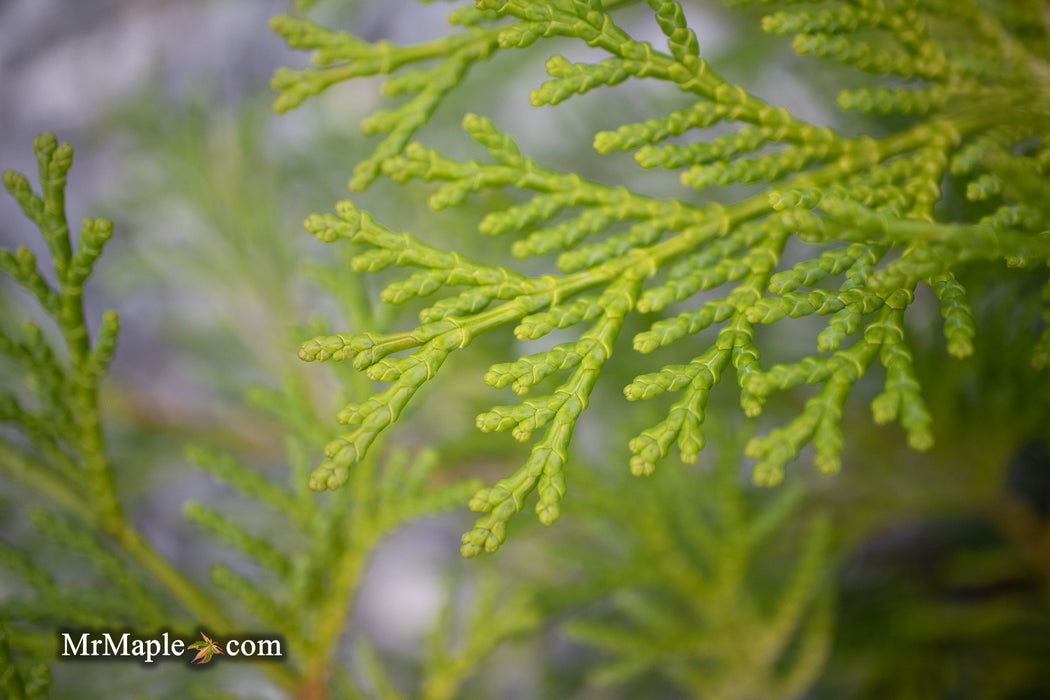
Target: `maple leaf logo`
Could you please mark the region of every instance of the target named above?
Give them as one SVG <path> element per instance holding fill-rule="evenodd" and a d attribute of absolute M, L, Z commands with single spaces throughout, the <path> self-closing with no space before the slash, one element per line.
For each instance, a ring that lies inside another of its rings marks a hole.
<path fill-rule="evenodd" d="M 201 664 L 210 662 L 214 653 L 222 654 L 224 653 L 221 647 L 208 637 L 202 631 L 201 635 L 204 641 L 199 641 L 188 646 L 189 649 L 198 649 L 196 656 L 191 662 Z"/>

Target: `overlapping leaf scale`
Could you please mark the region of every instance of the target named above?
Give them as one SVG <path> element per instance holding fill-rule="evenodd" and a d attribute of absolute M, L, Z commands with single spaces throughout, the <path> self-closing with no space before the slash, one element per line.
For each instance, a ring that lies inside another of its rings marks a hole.
<path fill-rule="evenodd" d="M 406 139 L 380 159 L 382 172 L 400 183 L 416 178 L 438 185 L 429 203 L 436 210 L 452 207 L 483 189 L 517 188 L 531 198 L 484 217 L 479 228 L 484 235 L 518 234 L 511 251 L 518 257 L 556 254 L 561 275 L 526 278 L 434 250 L 411 236 L 386 232 L 365 216 L 316 220 L 311 227 L 323 240 L 345 236 L 374 248 L 358 257 L 354 267 L 374 272 L 393 264 L 423 269 L 387 288 L 390 302 L 433 293 L 450 286 L 469 286 L 423 310 L 420 327 L 402 334 L 336 334 L 303 346 L 305 359 L 348 359 L 391 387 L 340 414 L 356 430 L 329 446 L 329 461 L 317 472 L 317 486 L 337 486 L 377 433 L 395 421 L 416 388 L 436 374 L 448 354 L 494 326 L 514 322 L 519 339 L 534 339 L 585 321 L 593 325 L 577 339 L 491 368 L 485 381 L 523 393 L 562 371 L 570 375 L 552 394 L 484 412 L 477 421 L 484 430 L 512 430 L 519 440 L 545 430 L 522 469 L 476 496 L 471 506 L 485 514 L 464 538 L 463 554 L 499 548 L 509 519 L 538 488 L 538 513 L 545 524 L 557 518 L 569 438 L 627 312 L 653 313 L 729 282 L 736 285 L 728 294 L 653 324 L 635 337 L 635 348 L 644 353 L 719 324 L 713 344 L 693 361 L 639 376 L 625 390 L 631 401 L 681 391 L 664 421 L 632 440 L 632 472 L 648 474 L 676 443 L 683 459 L 694 460 L 705 442 L 701 428 L 709 392 L 732 363 L 746 415 L 758 415 L 770 394 L 804 384 L 820 385 L 797 419 L 749 444 L 757 482 L 776 483 L 803 446 L 812 442 L 821 471 L 839 469 L 842 407 L 853 386 L 879 358 L 887 379 L 872 407 L 877 422 L 900 420 L 912 446 L 922 450 L 930 444 L 929 418 L 904 338 L 904 318 L 919 283 L 931 287 L 940 305 L 950 353 L 962 357 L 973 350 L 973 322 L 966 294 L 953 272 L 958 264 L 978 258 L 1033 268 L 1050 258 L 1041 203 L 1049 197 L 1050 148 L 1038 120 L 1021 119 L 1029 99 L 1011 86 L 1039 79 L 1040 64 L 1014 36 L 1016 18 L 966 2 L 953 12 L 944 1 L 821 3 L 789 8 L 765 18 L 767 32 L 796 34 L 796 48 L 871 71 L 904 77 L 907 83 L 842 91 L 841 107 L 901 115 L 914 123 L 883 138 L 851 138 L 804 121 L 723 79 L 702 58 L 679 2 L 649 0 L 668 50 L 632 38 L 609 14 L 623 2 L 486 0 L 456 13 L 456 23 L 476 28 L 471 51 L 494 36 L 499 48 L 526 47 L 546 37 L 572 37 L 608 54 L 599 63 L 573 63 L 557 55 L 546 62 L 550 79 L 531 94 L 534 103 L 548 105 L 634 77 L 666 81 L 695 101 L 692 107 L 596 134 L 596 151 L 633 150 L 640 165 L 684 168 L 683 181 L 696 187 L 784 180 L 763 194 L 729 205 L 695 205 L 646 197 L 539 166 L 486 119 L 468 114 L 463 126 L 488 152 L 492 162 L 456 161 Z M 762 371 L 754 326 L 813 315 L 828 316 L 815 354 Z M 938 222 L 935 208 L 948 170 L 993 208 L 976 226 Z M 740 122 L 741 128 L 705 141 L 667 144 L 668 139 L 724 122 Z M 803 242 L 810 259 L 778 271 L 780 252 L 789 236 Z M 964 36 L 992 66 L 977 70 L 944 35 Z M 426 72 L 391 78 L 391 90 L 426 90 Z M 994 103 L 1013 116 L 1001 120 L 982 107 Z M 482 24 L 510 20 L 482 40 Z M 448 43 L 431 55 L 449 62 Z M 385 128 L 392 116 L 380 115 L 371 126 Z"/>

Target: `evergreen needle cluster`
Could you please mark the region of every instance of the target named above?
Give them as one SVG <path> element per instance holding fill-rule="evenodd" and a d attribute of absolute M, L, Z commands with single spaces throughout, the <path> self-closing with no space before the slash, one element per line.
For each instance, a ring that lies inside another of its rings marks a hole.
<path fill-rule="evenodd" d="M 56 628 L 127 629 L 220 641 L 247 629 L 279 636 L 287 651 L 282 662 L 253 664 L 273 687 L 297 698 L 461 698 L 470 676 L 524 678 L 550 697 L 568 697 L 594 683 L 652 696 L 664 690 L 700 697 L 789 698 L 813 691 L 829 656 L 864 649 L 834 630 L 830 559 L 854 538 L 802 512 L 803 490 L 796 482 L 765 494 L 739 483 L 739 453 L 747 453 L 754 482 L 772 486 L 807 445 L 821 473 L 839 471 L 847 397 L 864 380 L 875 423 L 899 422 L 912 449 L 929 450 L 935 432 L 912 334 L 929 301 L 939 306 L 944 349 L 955 359 L 982 351 L 967 272 L 1024 280 L 1032 297 L 987 299 L 1033 315 L 1024 357 L 1044 371 L 1050 363 L 1050 19 L 1043 0 L 828 0 L 766 9 L 762 30 L 793 37 L 794 51 L 868 72 L 838 94 L 844 127 L 812 123 L 723 78 L 689 26 L 682 3 L 662 0 L 476 0 L 449 12 L 450 35 L 416 44 L 368 41 L 289 14 L 274 18 L 273 27 L 293 48 L 314 50 L 314 68 L 276 72 L 277 112 L 353 78 L 378 75 L 395 104 L 366 118 L 363 130 L 382 139 L 353 172 L 350 188 L 363 191 L 381 178 L 429 191 L 430 209 L 469 212 L 472 197 L 487 204 L 476 224 L 478 236 L 502 237 L 515 263 L 484 259 L 470 231 L 450 249 L 430 239 L 431 231 L 397 232 L 350 200 L 306 219 L 306 230 L 339 250 L 307 272 L 340 306 L 354 332 L 333 333 L 319 320 L 295 337 L 303 361 L 337 361 L 338 429 L 320 413 L 314 366 L 247 397 L 283 436 L 289 478 L 280 483 L 240 451 L 200 443 L 187 456 L 243 506 L 231 513 L 212 495 L 185 503 L 184 516 L 236 558 L 211 564 L 209 581 L 199 581 L 141 533 L 119 452 L 107 444 L 100 389 L 116 347 L 118 316 L 85 314 L 84 289 L 114 228 L 108 220 L 87 218 L 72 236 L 64 202 L 73 149 L 46 132 L 34 142 L 40 184 L 6 170 L 4 185 L 39 231 L 52 267 L 46 270 L 28 248 L 0 249 L 0 269 L 23 293 L 2 308 L 39 307 L 18 330 L 0 317 L 0 477 L 44 499 L 26 501 L 32 528 L 0 541 L 0 696 L 31 700 L 48 698 Z M 585 516 L 564 525 L 564 550 L 499 560 L 512 570 L 523 561 L 529 576 L 485 576 L 440 617 L 410 671 L 362 635 L 343 645 L 368 559 L 401 524 L 468 502 L 479 518 L 460 544 L 464 558 L 500 549 L 511 520 L 532 498 L 539 521 L 550 526 L 567 506 Z M 997 540 L 967 521 L 930 549 L 945 561 L 960 552 L 967 558 L 884 625 L 928 651 L 928 614 L 957 615 L 960 571 L 980 627 L 996 642 L 1046 638 L 1046 489 L 1020 467 L 1009 475 L 1025 493 L 1000 507 Z M 255 273 L 272 327 L 221 351 L 238 359 L 279 337 L 299 317 L 291 288 L 271 284 L 292 268 L 290 245 L 265 239 L 280 192 L 265 190 L 258 212 L 239 198 L 254 191 L 264 139 L 248 119 L 225 151 L 189 128 L 157 157 L 195 209 L 212 214 L 225 252 L 258 244 L 244 259 L 199 261 L 223 285 Z M 606 86 L 628 95 L 630 82 L 660 83 L 668 96 L 649 118 L 596 131 L 590 146 L 609 165 L 598 179 L 533 158 L 492 118 L 471 74 L 501 52 L 544 62 L 548 78 L 528 95 L 535 108 L 552 108 Z M 482 411 L 475 426 L 532 444 L 523 465 L 494 483 L 435 476 L 437 452 L 384 445 L 384 432 L 407 417 L 421 390 L 464 373 L 524 398 Z M 624 395 L 616 426 L 632 425 L 620 465 L 577 471 L 572 439 L 585 412 L 610 382 Z M 785 424 L 721 451 L 707 472 L 655 467 L 671 455 L 696 463 L 709 441 L 733 442 L 735 418 L 713 411 L 719 383 L 751 420 L 797 400 Z M 458 120 L 481 158 L 457 158 L 415 140 L 457 89 L 479 102 Z M 539 647 L 511 673 L 487 660 L 505 639 L 544 633 L 543 626 L 564 629 L 575 669 L 564 675 Z M 472 371 L 449 360 L 476 341 L 508 334 L 538 350 Z M 847 657 L 842 673 L 858 696 L 883 697 L 911 685 L 896 669 L 854 671 Z M 682 188 L 635 191 L 615 166 L 625 151 L 643 168 L 677 172 Z M 369 297 L 368 274 L 386 272 L 383 305 L 417 304 L 419 321 L 400 331 Z M 793 334 L 816 328 L 802 357 L 784 363 L 763 327 L 776 324 Z M 1045 687 L 1039 656 L 1006 681 L 989 672 L 986 687 Z M 178 697 L 226 697 L 207 674 L 176 680 Z M 217 165 L 234 186 L 224 199 L 197 181 Z M 969 646 L 973 633 L 948 625 L 935 631 Z M 588 46 L 594 62 L 568 60 L 575 42 Z M 646 490 L 623 484 L 629 474 L 653 476 Z M 638 5 L 658 34 L 637 29 Z M 675 364 L 645 363 L 650 352 L 674 359 Z M 627 364 L 626 384 L 610 379 Z"/>
<path fill-rule="evenodd" d="M 395 333 L 355 332 L 317 337 L 303 344 L 299 356 L 307 361 L 346 360 L 386 388 L 338 413 L 348 432 L 330 443 L 310 485 L 317 490 L 339 488 L 381 433 L 398 421 L 422 385 L 438 378 L 448 357 L 483 334 L 507 325 L 520 340 L 538 340 L 556 330 L 580 327 L 576 340 L 490 367 L 483 381 L 530 398 L 479 414 L 476 426 L 535 442 L 519 470 L 475 494 L 469 506 L 482 515 L 463 539 L 463 556 L 499 549 L 509 520 L 535 491 L 540 522 L 551 525 L 559 516 L 572 435 L 629 316 L 643 315 L 649 328 L 633 336 L 634 351 L 644 354 L 711 329 L 699 354 L 682 344 L 682 361 L 639 374 L 623 391 L 629 402 L 674 396 L 665 418 L 628 441 L 631 472 L 645 475 L 673 451 L 693 463 L 705 445 L 704 423 L 709 394 L 726 374 L 737 383 L 743 413 L 758 417 L 770 396 L 807 383 L 818 388 L 794 419 L 747 444 L 756 483 L 776 484 L 803 447 L 812 443 L 816 467 L 827 474 L 839 470 L 844 406 L 853 386 L 879 364 L 884 388 L 870 404 L 876 423 L 900 422 L 913 449 L 932 446 L 932 419 L 915 372 L 905 323 L 922 286 L 939 300 L 948 353 L 961 359 L 974 351 L 975 331 L 969 296 L 956 273 L 973 260 L 1008 273 L 1026 268 L 1045 278 L 1050 249 L 1047 173 L 1050 169 L 1050 70 L 1047 13 L 1037 0 L 1008 3 L 930 0 L 858 0 L 791 5 L 762 19 L 765 32 L 794 35 L 794 50 L 885 77 L 878 84 L 841 91 L 837 104 L 845 111 L 897 116 L 885 134 L 856 133 L 809 122 L 724 79 L 705 58 L 680 2 L 646 0 L 664 39 L 656 44 L 634 38 L 617 21 L 621 0 L 481 0 L 450 12 L 453 35 L 415 45 L 373 43 L 290 16 L 275 17 L 273 27 L 295 48 L 313 49 L 316 68 L 278 71 L 273 80 L 279 112 L 351 77 L 385 75 L 384 92 L 403 101 L 364 120 L 366 134 L 386 134 L 371 156 L 357 165 L 349 187 L 361 191 L 378 178 L 434 183 L 429 205 L 435 212 L 457 206 L 476 193 L 512 188 L 522 194 L 516 204 L 487 213 L 477 225 L 480 235 L 509 237 L 516 258 L 542 257 L 548 273 L 534 276 L 432 246 L 412 233 L 393 231 L 349 200 L 306 220 L 306 229 L 325 242 L 354 242 L 353 273 L 375 273 L 392 266 L 413 271 L 384 288 L 381 300 L 391 304 L 430 297 L 415 328 Z M 486 116 L 467 113 L 462 128 L 489 153 L 484 160 L 457 160 L 412 139 L 449 94 L 498 51 L 526 50 L 554 39 L 583 42 L 607 55 L 596 63 L 573 62 L 556 53 L 545 60 L 549 79 L 528 95 L 534 107 L 555 106 L 584 93 L 632 80 L 659 81 L 680 98 L 682 108 L 594 135 L 596 152 L 632 151 L 639 166 L 675 170 L 685 188 L 675 197 L 647 197 L 615 182 L 596 182 L 537 162 Z M 766 364 L 755 332 L 761 326 L 809 316 L 825 317 L 812 354 L 790 363 Z M 946 187 L 961 189 L 980 214 L 958 217 L 941 207 Z M 691 191 L 753 183 L 749 195 L 725 204 Z M 1050 365 L 1050 330 L 1045 328 L 1029 349 L 1036 367 Z M 1050 282 L 1043 281 L 1043 319 L 1050 320 Z M 790 243 L 804 252 L 793 265 L 784 253 Z M 702 130 L 718 125 L 726 130 L 710 138 Z"/>
<path fill-rule="evenodd" d="M 398 449 L 364 460 L 354 471 L 350 496 L 321 504 L 307 483 L 312 451 L 330 439 L 304 388 L 289 378 L 282 389 L 254 389 L 248 401 L 282 427 L 287 451 L 289 485 L 275 482 L 254 465 L 228 452 L 204 447 L 191 448 L 188 458 L 280 526 L 262 533 L 210 503 L 189 500 L 184 507 L 185 518 L 257 568 L 251 577 L 224 561 L 209 567 L 212 587 L 185 574 L 171 555 L 153 548 L 135 525 L 135 508 L 128 513 L 125 472 L 111 457 L 105 441 L 99 387 L 116 346 L 117 315 L 107 311 L 92 334 L 84 311 L 83 288 L 114 228 L 109 220 L 85 219 L 74 246 L 65 212 L 65 180 L 72 163 L 73 149 L 46 132 L 33 143 L 39 166 L 40 194 L 23 175 L 6 170 L 3 184 L 40 231 L 54 265 L 50 275 L 43 273 L 29 248 L 0 249 L 0 268 L 36 301 L 58 334 L 27 320 L 19 334 L 0 327 L 0 368 L 18 377 L 0 389 L 0 473 L 47 499 L 29 514 L 38 542 L 0 541 L 0 570 L 6 577 L 0 608 L 0 697 L 31 700 L 48 698 L 51 678 L 47 662 L 61 653 L 58 629 L 133 630 L 143 635 L 157 635 L 161 629 L 192 637 L 200 627 L 221 638 L 260 628 L 281 642 L 281 658 L 258 665 L 274 686 L 294 697 L 324 698 L 336 684 L 350 685 L 348 670 L 333 665 L 369 558 L 390 532 L 411 520 L 441 512 L 465 500 L 480 484 L 469 479 L 436 488 L 427 483 L 437 460 L 433 452 Z M 436 637 L 460 639 L 463 649 L 437 647 L 430 655 L 420 678 L 423 695 L 434 700 L 451 697 L 503 639 L 535 627 L 538 621 L 527 600 L 489 597 L 472 622 L 451 633 L 448 621 L 433 631 Z M 382 667 L 374 662 L 368 669 L 373 684 L 384 684 Z M 73 562 L 88 564 L 74 581 L 63 568 Z M 54 545 L 64 554 L 57 562 L 46 555 Z M 500 615 L 501 625 L 486 624 L 487 617 Z M 199 697 L 216 697 L 214 688 Z"/>

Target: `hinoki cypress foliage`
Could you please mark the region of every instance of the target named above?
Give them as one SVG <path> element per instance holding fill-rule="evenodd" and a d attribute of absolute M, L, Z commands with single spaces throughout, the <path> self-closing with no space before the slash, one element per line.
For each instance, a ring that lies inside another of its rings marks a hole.
<path fill-rule="evenodd" d="M 718 330 L 702 351 L 681 348 L 682 362 L 650 369 L 623 388 L 629 402 L 676 395 L 664 419 L 628 440 L 631 472 L 643 476 L 674 451 L 686 462 L 696 461 L 707 440 L 702 427 L 710 391 L 725 377 L 737 383 L 742 413 L 755 418 L 772 395 L 806 383 L 820 387 L 792 420 L 747 444 L 756 483 L 775 485 L 804 446 L 812 444 L 817 468 L 828 474 L 839 470 L 844 406 L 853 385 L 881 365 L 884 389 L 870 404 L 876 423 L 900 422 L 913 449 L 932 446 L 932 417 L 913 366 L 905 324 L 919 287 L 929 288 L 940 303 L 948 352 L 959 359 L 972 353 L 976 340 L 969 298 L 956 273 L 970 262 L 995 266 L 1003 276 L 1025 268 L 1045 277 L 1048 259 L 1050 83 L 1046 10 L 1039 2 L 868 1 L 815 3 L 767 14 L 762 30 L 793 35 L 795 50 L 886 77 L 878 86 L 842 90 L 836 101 L 845 112 L 897 116 L 884 135 L 811 123 L 722 78 L 706 60 L 679 2 L 647 1 L 665 40 L 656 44 L 634 38 L 618 24 L 618 10 L 629 2 L 492 0 L 457 8 L 449 14 L 452 35 L 416 45 L 373 43 L 290 16 L 275 17 L 272 25 L 294 48 L 313 49 L 317 68 L 279 71 L 273 79 L 278 112 L 357 76 L 387 75 L 384 92 L 403 101 L 366 119 L 365 133 L 386 135 L 368 158 L 356 166 L 349 187 L 362 191 L 379 178 L 434 183 L 429 207 L 440 212 L 486 190 L 518 189 L 517 204 L 487 213 L 477 226 L 480 235 L 507 236 L 514 257 L 542 257 L 546 274 L 532 275 L 472 259 L 468 239 L 459 250 L 439 250 L 411 233 L 393 231 L 349 200 L 338 203 L 335 214 L 311 216 L 304 226 L 324 242 L 350 241 L 363 248 L 352 262 L 352 273 L 376 273 L 393 266 L 414 271 L 388 284 L 381 299 L 390 304 L 434 296 L 414 329 L 394 333 L 354 332 L 317 337 L 303 344 L 299 356 L 308 361 L 344 360 L 388 387 L 338 413 L 350 430 L 329 444 L 310 484 L 316 490 L 340 488 L 380 434 L 396 422 L 424 383 L 439 380 L 448 356 L 502 326 L 522 340 L 539 340 L 557 329 L 579 328 L 577 339 L 488 368 L 484 382 L 523 395 L 552 375 L 559 384 L 517 404 L 494 407 L 476 418 L 481 431 L 508 431 L 534 447 L 519 470 L 475 494 L 469 507 L 483 515 L 463 538 L 463 556 L 499 549 L 508 523 L 535 490 L 538 519 L 548 526 L 559 517 L 572 435 L 628 316 L 657 313 L 711 289 L 725 292 L 658 320 L 632 340 L 641 355 L 712 328 Z M 547 80 L 528 95 L 535 108 L 558 105 L 577 95 L 633 80 L 661 81 L 682 107 L 593 135 L 596 152 L 632 151 L 639 166 L 678 171 L 685 189 L 656 198 L 619 185 L 615 169 L 601 183 L 536 162 L 484 114 L 464 114 L 462 128 L 489 152 L 485 161 L 453 159 L 412 139 L 453 90 L 469 88 L 472 70 L 500 51 L 519 51 L 525 60 L 546 60 Z M 755 328 L 809 316 L 827 317 L 809 356 L 783 364 L 764 364 Z M 980 217 L 962 220 L 938 208 L 949 176 L 964 187 L 966 199 L 986 204 Z M 584 42 L 607 56 L 596 63 L 574 63 L 558 54 L 555 40 Z M 757 192 L 724 204 L 691 193 L 729 185 L 763 183 Z M 1045 328 L 1029 348 L 1035 367 L 1050 365 L 1050 330 Z M 802 241 L 806 259 L 790 265 L 782 257 L 790 240 Z M 1042 286 L 1043 321 L 1050 319 L 1050 282 Z M 711 139 L 701 130 L 718 125 L 729 130 Z"/>
<path fill-rule="evenodd" d="M 170 553 L 154 547 L 135 522 L 140 506 L 129 492 L 127 474 L 141 465 L 120 463 L 107 444 L 100 387 L 117 344 L 117 314 L 106 311 L 99 324 L 90 324 L 84 309 L 84 287 L 114 230 L 111 221 L 84 218 L 78 238 L 70 235 L 65 199 L 66 180 L 73 161 L 73 149 L 45 132 L 33 144 L 39 167 L 39 189 L 20 173 L 4 171 L 4 185 L 38 229 L 50 255 L 52 270 L 46 273 L 28 247 L 0 251 L 0 267 L 44 314 L 10 305 L 29 319 L 20 329 L 0 328 L 0 365 L 5 373 L 0 398 L 0 473 L 40 498 L 29 514 L 35 537 L 28 542 L 0 538 L 0 568 L 5 586 L 0 601 L 0 696 L 15 699 L 48 698 L 51 677 L 47 663 L 66 653 L 60 633 L 131 631 L 145 639 L 165 632 L 184 640 L 203 628 L 221 644 L 233 637 L 263 635 L 281 642 L 281 655 L 253 665 L 273 687 L 299 699 L 343 696 L 332 688 L 349 685 L 349 670 L 335 663 L 369 559 L 388 534 L 409 521 L 444 511 L 466 499 L 480 484 L 471 478 L 436 487 L 428 482 L 437 461 L 433 452 L 394 448 L 360 463 L 352 478 L 351 497 L 323 503 L 308 489 L 309 454 L 331 438 L 302 385 L 289 378 L 278 388 L 257 387 L 248 392 L 249 403 L 281 427 L 291 483 L 278 483 L 245 459 L 213 447 L 191 446 L 186 458 L 278 526 L 279 538 L 226 513 L 216 501 L 190 500 L 183 504 L 185 517 L 216 542 L 256 568 L 251 576 L 229 561 L 211 563 L 210 584 L 188 575 Z M 502 640 L 535 629 L 539 620 L 529 598 L 489 596 L 474 607 L 475 619 L 454 629 L 450 619 L 435 627 L 433 635 L 455 641 L 432 651 L 420 672 L 420 693 L 435 700 L 452 697 Z M 382 683 L 383 665 L 373 660 L 359 685 Z M 195 697 L 217 697 L 214 681 L 199 683 Z M 87 565 L 70 581 L 67 567 L 79 560 Z M 354 290 L 335 285 L 332 289 L 352 297 Z M 62 557 L 47 555 L 55 547 Z"/>
<path fill-rule="evenodd" d="M 141 694 L 209 698 L 280 693 L 299 699 L 503 696 L 576 697 L 598 684 L 628 697 L 924 697 L 960 689 L 990 698 L 1047 686 L 1040 645 L 1050 627 L 1046 559 L 1048 487 L 1039 480 L 1039 448 L 1023 449 L 997 495 L 962 465 L 958 480 L 979 516 L 900 524 L 924 547 L 900 595 L 892 576 L 898 523 L 855 513 L 872 497 L 845 487 L 889 477 L 844 470 L 832 496 L 785 476 L 787 464 L 809 449 L 820 473 L 837 472 L 846 449 L 882 439 L 848 431 L 851 393 L 867 393 L 875 424 L 899 423 L 911 449 L 930 450 L 946 389 L 922 369 L 940 345 L 939 366 L 1009 372 L 1050 366 L 1050 16 L 1043 1 L 849 0 L 739 10 L 750 31 L 793 36 L 794 51 L 869 74 L 837 71 L 839 118 L 832 124 L 812 122 L 719 75 L 723 67 L 699 42 L 681 2 L 615 0 L 485 1 L 453 6 L 447 36 L 410 45 L 360 39 L 301 17 L 315 2 L 298 0 L 272 26 L 293 48 L 314 50 L 315 67 L 275 73 L 278 113 L 355 77 L 381 76 L 389 103 L 362 124 L 379 145 L 352 170 L 351 190 L 366 190 L 383 177 L 402 193 L 428 192 L 434 230 L 397 231 L 381 223 L 395 214 L 348 201 L 306 219 L 306 230 L 333 247 L 295 271 L 297 248 L 277 220 L 287 180 L 267 180 L 269 142 L 251 118 L 210 134 L 211 113 L 143 116 L 165 143 L 143 151 L 166 179 L 138 204 L 154 218 L 167 197 L 198 214 L 221 255 L 169 261 L 175 275 L 203 279 L 241 325 L 237 342 L 207 348 L 230 364 L 264 364 L 294 326 L 291 360 L 245 400 L 270 436 L 264 457 L 196 428 L 182 457 L 159 454 L 157 465 L 197 464 L 211 489 L 182 504 L 193 529 L 193 568 L 159 543 L 132 481 L 156 478 L 122 450 L 118 410 L 109 415 L 103 391 L 118 338 L 117 315 L 85 313 L 85 286 L 115 229 L 108 219 L 88 218 L 71 233 L 64 198 L 73 149 L 46 132 L 34 144 L 40 182 L 5 170 L 4 185 L 39 231 L 48 255 L 0 248 L 5 295 L 0 305 L 0 473 L 30 523 L 0 536 L 0 696 L 38 699 L 61 693 L 89 694 L 90 667 L 60 663 L 55 633 L 72 627 L 191 637 L 206 673 L 153 674 Z M 531 501 L 544 526 L 567 514 L 556 542 L 521 531 L 494 563 L 455 561 L 478 576 L 458 583 L 418 654 L 387 649 L 355 616 L 368 562 L 402 524 L 464 504 L 480 515 L 459 549 L 466 558 L 501 548 L 511 519 Z M 482 74 L 500 54 L 545 67 L 549 78 L 528 93 L 533 107 L 588 116 L 580 96 L 596 90 L 626 104 L 639 80 L 654 87 L 626 125 L 611 111 L 585 144 L 600 166 L 528 153 L 498 110 L 502 96 Z M 470 401 L 442 389 L 468 380 L 525 397 L 476 416 L 481 433 L 509 432 L 532 449 L 523 458 L 508 440 L 410 448 L 385 439 L 422 401 L 447 402 L 457 416 Z M 257 634 L 281 639 L 284 657 L 230 666 L 225 640 Z M 323 288 L 350 330 L 299 313 L 300 281 Z M 478 160 L 449 155 L 459 144 L 425 145 L 448 118 L 460 123 Z M 623 403 L 600 407 L 601 458 L 580 447 L 586 410 L 611 395 Z M 893 486 L 919 502 L 951 489 L 940 473 Z M 264 329 L 240 318 L 236 285 L 248 281 L 265 313 Z M 852 549 L 874 572 L 874 591 L 849 579 Z M 1013 450 L 1029 424 L 990 433 L 1000 452 Z M 473 476 L 477 456 L 510 474 L 487 486 Z M 469 358 L 531 344 L 538 351 L 471 364 Z M 1009 337 L 988 339 L 981 316 L 1000 316 Z M 493 655 L 506 640 L 525 638 L 510 660 Z M 1017 352 L 968 366 L 1005 341 Z M 967 289 L 974 270 L 999 293 Z M 418 324 L 389 307 L 415 304 Z M 753 489 L 739 478 L 742 462 L 755 483 L 776 489 Z M 719 392 L 739 403 L 740 411 L 720 410 Z M 327 390 L 346 406 L 331 420 Z M 278 463 L 288 466 L 284 481 L 266 473 Z M 943 340 L 919 338 L 932 321 Z M 447 216 L 457 228 L 434 241 Z"/>

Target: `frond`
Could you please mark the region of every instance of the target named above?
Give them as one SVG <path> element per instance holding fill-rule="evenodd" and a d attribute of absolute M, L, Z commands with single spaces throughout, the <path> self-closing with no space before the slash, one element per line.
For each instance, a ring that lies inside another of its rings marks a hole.
<path fill-rule="evenodd" d="M 717 327 L 704 352 L 641 375 L 624 390 L 629 401 L 679 393 L 664 419 L 629 441 L 631 472 L 647 475 L 675 449 L 689 463 L 703 450 L 708 395 L 726 374 L 734 374 L 744 415 L 756 417 L 773 394 L 804 383 L 818 387 L 796 418 L 747 445 L 757 483 L 776 484 L 804 446 L 813 444 L 816 466 L 826 474 L 840 469 L 843 410 L 850 392 L 878 361 L 885 371 L 884 389 L 871 404 L 876 423 L 899 421 L 915 450 L 932 446 L 932 422 L 908 348 L 906 322 L 920 286 L 930 287 L 940 303 L 949 352 L 959 358 L 974 351 L 971 301 L 956 273 L 971 261 L 1044 271 L 1050 258 L 1045 187 L 1050 119 L 1050 64 L 1045 44 L 1028 40 L 1019 16 L 1039 23 L 1028 5 L 1007 16 L 971 3 L 823 3 L 773 12 L 762 23 L 767 32 L 795 35 L 794 50 L 891 78 L 838 96 L 842 109 L 900 115 L 899 128 L 884 136 L 856 135 L 803 120 L 726 80 L 703 58 L 678 2 L 651 0 L 666 47 L 635 39 L 616 22 L 617 2 L 481 2 L 452 15 L 466 30 L 416 47 L 373 44 L 284 18 L 276 25 L 293 46 L 316 48 L 321 73 L 278 74 L 278 111 L 310 92 L 356 75 L 391 74 L 412 62 L 437 61 L 436 66 L 399 73 L 386 84 L 419 96 L 366 122 L 365 130 L 391 133 L 359 168 L 351 185 L 360 189 L 381 173 L 400 183 L 418 179 L 436 186 L 428 204 L 436 211 L 456 206 L 475 193 L 514 188 L 524 200 L 485 216 L 477 227 L 483 235 L 516 234 L 514 257 L 544 257 L 545 274 L 533 276 L 433 247 L 413 234 L 392 231 L 347 200 L 331 215 L 312 215 L 305 228 L 326 243 L 347 240 L 367 248 L 352 264 L 357 273 L 407 266 L 417 271 L 387 287 L 381 298 L 391 304 L 437 295 L 412 331 L 329 335 L 302 344 L 303 360 L 345 360 L 389 387 L 338 414 L 350 430 L 326 447 L 326 459 L 310 481 L 314 489 L 338 488 L 381 433 L 398 421 L 422 385 L 440 376 L 447 357 L 498 326 L 511 325 L 520 340 L 585 323 L 577 339 L 491 368 L 484 380 L 522 395 L 553 374 L 563 378 L 552 392 L 480 414 L 477 427 L 537 441 L 521 469 L 474 496 L 470 507 L 483 514 L 463 540 L 463 556 L 499 549 L 509 520 L 537 492 L 536 513 L 545 525 L 558 519 L 572 434 L 627 319 L 681 302 L 695 304 L 635 335 L 635 349 L 645 353 Z M 557 54 L 545 61 L 550 79 L 530 94 L 532 105 L 555 105 L 628 79 L 660 81 L 685 98 L 683 108 L 595 135 L 597 152 L 634 151 L 639 165 L 677 170 L 685 187 L 676 200 L 655 198 L 538 163 L 486 117 L 467 113 L 462 126 L 489 153 L 486 161 L 452 159 L 410 138 L 446 95 L 496 49 L 523 48 L 552 37 L 583 42 L 608 56 L 597 63 L 574 63 Z M 765 368 L 758 327 L 813 315 L 828 317 L 812 356 Z M 937 209 L 948 173 L 963 178 L 966 197 L 991 205 L 991 213 L 977 221 L 949 221 Z M 756 185 L 735 202 L 706 202 L 695 191 L 742 184 Z M 793 265 L 784 263 L 785 246 L 798 240 L 807 259 Z M 1033 345 L 1035 364 L 1045 365 L 1050 332 Z M 712 139 L 699 132 L 718 123 L 735 130 Z"/>

